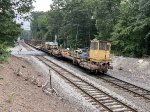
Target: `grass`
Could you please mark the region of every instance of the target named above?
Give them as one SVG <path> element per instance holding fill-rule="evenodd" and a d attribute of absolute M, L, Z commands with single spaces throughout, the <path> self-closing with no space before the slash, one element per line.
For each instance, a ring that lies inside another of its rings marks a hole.
<path fill-rule="evenodd" d="M 0 80 L 3 80 L 4 79 L 0 74 Z"/>
<path fill-rule="evenodd" d="M 10 47 L 5 46 L 7 45 L 0 44 L 0 63 L 4 63 L 8 62 L 8 57 L 10 57 L 10 55 L 12 48 Z"/>
<path fill-rule="evenodd" d="M 9 51 L 8 53 L 3 53 L 5 54 L 0 55 L 0 63 L 7 63 L 8 61 L 8 59 L 10 55 Z"/>
<path fill-rule="evenodd" d="M 8 97 L 9 98 L 5 101 L 8 103 L 12 103 L 13 99 L 15 95 L 15 93 L 11 93 Z"/>

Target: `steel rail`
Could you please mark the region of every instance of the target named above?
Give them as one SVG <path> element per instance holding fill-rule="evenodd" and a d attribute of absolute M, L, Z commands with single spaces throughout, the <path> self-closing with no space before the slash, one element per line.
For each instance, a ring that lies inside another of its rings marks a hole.
<path fill-rule="evenodd" d="M 146 96 L 149 95 L 150 96 L 150 91 L 147 90 L 132 84 L 127 82 L 114 77 L 107 75 L 99 77 L 101 79 L 107 82 L 119 87 L 123 89 L 128 91 L 129 92 L 139 96 L 140 97 L 142 97 L 147 100 L 150 100 L 150 97 L 148 97 Z M 137 92 L 139 91 L 143 91 L 145 93 Z M 146 91 L 147 94 L 145 94 Z M 120 86 L 119 84 L 120 82 Z M 135 90 L 137 91 L 134 91 Z"/>
<path fill-rule="evenodd" d="M 126 105 L 126 107 L 129 107 L 130 109 L 133 110 L 134 112 L 136 112 L 136 110 L 130 107 L 120 101 L 119 101 L 116 99 L 115 98 L 112 98 L 119 102 L 120 104 L 122 104 L 122 105 Z M 73 84 L 73 85 L 76 86 L 78 89 L 85 93 L 85 91 L 79 87 L 79 86 L 75 85 L 75 83 L 72 82 L 72 81 L 68 81 Z M 89 84 L 88 85 L 94 87 L 96 89 L 100 91 L 102 91 L 92 85 L 84 80 L 82 79 L 79 79 Z M 117 84 L 104 79 L 102 79 L 110 83 L 114 84 L 115 85 L 117 86 L 120 87 L 120 85 Z M 136 94 L 136 93 L 130 90 L 128 90 L 127 88 L 121 87 L 122 88 L 126 90 L 127 90 L 135 94 Z M 61 69 L 65 70 L 66 71 L 67 70 L 58 65 L 55 63 L 52 62 L 51 63 L 55 64 L 57 66 L 61 67 Z M 29 44 L 28 45 L 37 49 L 37 48 Z M 94 100 L 92 97 L 93 97 L 88 94 L 89 97 Z M 106 106 L 100 103 L 101 106 L 104 107 Z M 67 72 L 69 72 L 70 74 L 75 75 L 68 71 Z M 45 58 L 47 61 L 51 61 Z M 109 97 L 113 97 L 107 94 Z M 75 76 L 76 78 L 79 78 L 79 77 Z M 109 110 L 109 108 L 107 108 L 110 112 L 111 110 Z M 131 84 L 132 86 L 136 86 Z M 53 68 L 49 66 L 50 68 Z M 62 75 L 59 73 L 59 75 Z M 95 100 L 97 102 L 96 98 Z M 121 79 L 120 81 L 122 81 Z M 128 83 L 129 85 L 130 83 Z M 143 88 L 141 88 L 142 90 Z M 65 78 L 67 80 L 67 79 Z M 104 92 L 106 94 L 106 93 Z M 26 46 L 27 47 L 27 46 Z M 31 49 L 31 48 L 30 48 Z M 39 50 L 39 49 L 38 50 Z M 42 61 L 42 60 L 41 60 Z M 46 63 L 45 63 L 46 64 Z M 48 66 L 48 65 L 47 65 Z M 110 76 L 111 77 L 111 76 Z M 112 78 L 113 78 L 113 77 Z M 115 79 L 115 78 L 114 78 Z M 117 78 L 116 79 L 117 79 Z M 118 79 L 119 80 L 119 79 Z M 125 81 L 124 81 L 125 82 Z M 126 82 L 127 83 L 127 82 Z M 140 87 L 139 87 L 140 88 Z"/>
<path fill-rule="evenodd" d="M 100 79 L 102 79 L 106 81 L 107 81 L 107 82 L 119 87 L 120 88 L 124 89 L 125 90 L 138 96 L 142 97 L 147 100 L 150 100 L 150 98 L 146 96 L 150 95 L 150 91 L 147 90 L 132 84 L 124 81 L 116 78 L 112 76 L 111 76 L 104 74 L 107 76 L 103 77 L 101 75 Z M 129 90 L 131 89 L 120 85 L 115 82 L 111 81 L 113 80 L 105 79 L 105 77 L 110 77 L 109 78 L 117 80 L 115 81 L 120 81 L 120 83 L 124 83 L 128 85 L 130 88 L 130 86 L 134 87 L 134 89 L 140 90 L 143 91 L 147 91 L 145 92 L 149 94 L 147 94 L 143 93 L 145 94 L 141 94 L 132 90 Z M 41 50 L 39 49 L 38 49 L 34 46 L 30 44 L 27 43 L 28 45 L 38 50 Z"/>
<path fill-rule="evenodd" d="M 115 102 L 119 103 L 119 105 L 124 106 L 121 108 L 125 107 L 127 111 L 137 112 L 138 111 L 134 109 L 118 100 L 119 99 L 112 97 L 114 96 L 111 96 L 105 92 L 94 86 L 88 82 L 81 78 L 75 75 L 69 71 L 63 68 L 55 63 L 51 61 L 46 58 L 42 57 L 37 57 L 36 55 L 36 59 L 37 58 L 41 61 L 46 65 L 52 69 L 56 72 L 61 76 L 64 78 L 80 90 L 87 95 L 97 103 L 106 109 L 107 111 L 112 112 L 114 111 L 110 109 L 112 108 L 109 108 L 102 103 L 87 92 L 79 86 L 72 81 L 68 79 L 65 75 L 61 75 L 63 74 L 55 68 L 56 66 L 62 69 L 62 71 L 63 71 L 67 72 L 75 78 L 76 78 L 81 81 L 83 82 L 90 87 L 94 88 L 94 92 L 95 91 L 98 93 L 102 93 L 108 97 Z M 53 65 L 53 66 L 48 64 L 49 63 L 54 64 Z M 46 63 L 47 61 L 48 63 Z M 44 60 L 46 61 L 43 61 Z"/>

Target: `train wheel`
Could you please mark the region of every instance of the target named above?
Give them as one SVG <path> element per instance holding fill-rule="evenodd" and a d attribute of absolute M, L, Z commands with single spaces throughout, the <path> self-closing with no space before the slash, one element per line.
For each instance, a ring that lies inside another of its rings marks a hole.
<path fill-rule="evenodd" d="M 73 59 L 72 61 L 74 65 L 77 65 L 77 63 L 76 59 Z"/>
<path fill-rule="evenodd" d="M 98 74 L 100 72 L 97 70 L 96 69 L 95 74 Z"/>
<path fill-rule="evenodd" d="M 95 73 L 91 70 L 89 70 L 89 73 L 91 74 Z"/>
<path fill-rule="evenodd" d="M 107 74 L 107 71 L 109 70 L 105 70 L 101 72 L 104 74 Z"/>
<path fill-rule="evenodd" d="M 89 73 L 93 75 L 97 74 L 98 73 L 94 70 L 89 70 Z"/>

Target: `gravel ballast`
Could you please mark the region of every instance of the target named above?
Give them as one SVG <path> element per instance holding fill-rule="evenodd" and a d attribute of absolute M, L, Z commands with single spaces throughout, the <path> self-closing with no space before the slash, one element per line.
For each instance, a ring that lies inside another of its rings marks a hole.
<path fill-rule="evenodd" d="M 149 84 L 150 80 L 149 76 L 149 67 L 148 67 L 150 63 L 149 59 L 139 59 L 120 57 L 114 57 L 113 60 L 113 65 L 114 69 L 108 72 L 109 74 L 110 75 L 116 77 L 120 79 L 136 85 L 143 88 L 150 90 Z M 108 93 L 109 93 L 115 97 L 119 98 L 120 100 L 125 102 L 130 105 L 131 105 L 139 110 L 137 111 L 148 112 L 149 112 L 150 108 L 150 103 L 145 102 L 143 99 L 138 98 L 134 97 L 128 93 L 127 93 L 114 87 L 99 79 L 94 78 L 94 74 L 90 76 L 90 75 L 86 73 L 79 68 L 74 66 L 73 65 L 63 61 L 57 59 L 53 57 L 46 56 L 47 58 L 56 63 L 67 69 L 72 72 L 86 80 L 90 81 L 93 84 L 97 87 L 101 89 L 102 89 Z M 82 111 L 90 111 L 90 109 L 95 109 L 91 106 L 89 109 L 89 107 L 90 105 L 88 103 L 87 101 L 83 101 L 84 99 L 82 96 L 69 85 L 63 86 L 66 88 L 61 87 L 62 85 L 60 84 L 64 83 L 62 84 L 66 83 L 59 77 L 58 77 L 56 73 L 54 73 L 52 78 L 54 82 L 53 81 L 53 85 L 57 92 L 61 94 L 59 95 L 65 99 L 69 99 L 69 101 L 73 102 L 76 104 L 81 103 L 79 104 L 84 106 L 81 106 L 77 109 L 77 111 L 81 110 Z M 46 67 L 38 62 L 38 64 L 35 64 L 35 66 L 39 66 L 43 72 L 47 71 L 47 73 L 43 73 L 45 74 L 49 74 L 48 73 L 48 67 L 46 71 Z M 38 60 L 33 57 L 35 60 L 34 62 L 32 58 L 33 63 L 37 63 Z M 75 93 L 75 97 L 71 96 L 67 96 L 73 93 L 74 95 Z M 70 90 L 75 92 L 68 93 L 70 92 Z M 87 105 L 89 105 L 87 108 L 86 105 Z M 46 77 L 48 78 L 48 75 Z M 121 71 L 120 69 L 121 66 Z M 85 106 L 85 108 L 82 108 L 84 107 Z M 93 110 L 96 111 L 98 110 Z"/>
<path fill-rule="evenodd" d="M 75 88 L 69 85 L 71 84 L 69 84 L 65 81 L 52 70 L 51 71 L 52 83 L 52 87 L 53 87 L 55 91 L 57 96 L 59 99 L 64 101 L 65 102 L 69 102 L 72 106 L 73 104 L 73 108 L 75 108 L 75 112 L 99 112 L 99 110 L 95 108 L 96 107 L 92 105 L 86 100 L 85 99 L 79 92 L 74 89 Z M 47 88 L 48 90 L 49 88 L 49 69 L 50 71 L 49 67 L 48 67 L 36 58 L 37 57 L 32 56 L 28 56 L 28 53 L 24 53 L 26 54 L 24 55 L 20 53 L 22 58 L 23 57 L 29 61 L 31 65 L 32 64 L 40 73 L 44 76 L 46 80 L 45 79 L 45 83 L 48 83 Z M 24 47 L 23 50 L 23 51 L 27 51 Z M 17 56 L 20 56 L 20 55 L 19 55 L 16 53 Z M 35 50 L 32 48 L 35 52 L 37 50 Z M 40 53 L 40 54 L 44 55 L 41 53 Z M 29 47 L 31 48 L 30 45 Z M 34 53 L 33 50 L 32 52 Z"/>

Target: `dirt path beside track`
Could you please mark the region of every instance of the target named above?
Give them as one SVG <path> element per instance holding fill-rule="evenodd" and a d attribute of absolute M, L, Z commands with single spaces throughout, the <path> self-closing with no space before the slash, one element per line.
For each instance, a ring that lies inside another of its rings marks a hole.
<path fill-rule="evenodd" d="M 9 63 L 5 64 L 0 64 L 0 112 L 75 112 L 80 110 L 75 110 L 76 107 L 73 107 L 72 105 L 65 101 L 54 95 L 46 95 L 42 90 L 42 85 L 44 82 L 44 78 L 26 59 L 16 57 L 12 56 L 9 60 Z"/>

